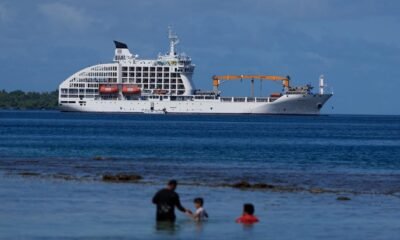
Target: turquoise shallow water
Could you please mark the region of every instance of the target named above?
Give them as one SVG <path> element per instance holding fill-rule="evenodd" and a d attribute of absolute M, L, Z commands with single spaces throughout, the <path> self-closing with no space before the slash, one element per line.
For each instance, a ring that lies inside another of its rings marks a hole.
<path fill-rule="evenodd" d="M 161 115 L 92 114 L 49 112 L 0 111 L 0 238 L 55 239 L 165 239 L 214 239 L 224 237 L 228 239 L 339 239 L 397 239 L 400 228 L 400 116 L 344 116 L 340 115 L 308 117 L 302 116 L 207 116 Z M 180 214 L 175 229 L 161 230 L 156 228 L 154 220 L 154 208 L 150 202 L 152 196 L 169 178 L 177 178 L 182 184 L 179 189 L 184 205 L 192 207 L 192 198 L 203 195 L 211 220 L 205 224 L 198 226 Z M 234 219 L 239 215 L 243 202 L 253 202 L 262 222 L 252 228 L 244 228 L 234 223 Z M 121 172 L 140 174 L 145 178 L 139 183 L 117 184 L 101 182 L 101 176 L 106 173 L 116 174 Z M 245 180 L 255 183 L 269 183 L 287 190 L 275 191 L 262 190 L 244 191 L 221 186 L 235 182 Z M 310 194 L 309 189 L 324 189 L 324 194 Z M 350 196 L 351 201 L 336 201 L 337 196 Z M 20 176 L 29 173 L 36 176 Z"/>
<path fill-rule="evenodd" d="M 184 207 L 192 207 L 192 198 L 203 195 L 206 201 L 205 206 L 210 215 L 210 220 L 206 223 L 199 225 L 187 219 L 185 215 L 178 213 L 178 219 L 174 229 L 158 230 L 154 220 L 155 209 L 150 202 L 152 194 L 162 185 L 120 184 L 107 184 L 96 182 L 86 182 L 37 180 L 26 178 L 19 179 L 2 177 L 0 185 L 1 189 L 0 228 L 2 239 L 219 239 L 223 238 L 228 239 L 397 239 L 400 228 L 400 202 L 397 197 L 382 195 L 351 195 L 352 201 L 336 201 L 336 194 L 284 193 L 233 190 L 228 188 L 191 187 L 182 186 L 178 188 Z M 233 222 L 240 214 L 242 202 L 253 202 L 256 207 L 256 214 L 262 222 L 248 229 Z"/>

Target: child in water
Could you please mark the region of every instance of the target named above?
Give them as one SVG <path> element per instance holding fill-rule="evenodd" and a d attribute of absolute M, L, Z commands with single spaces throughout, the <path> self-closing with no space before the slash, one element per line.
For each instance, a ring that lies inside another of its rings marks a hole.
<path fill-rule="evenodd" d="M 200 222 L 208 219 L 208 215 L 203 206 L 204 202 L 203 198 L 195 198 L 194 201 L 194 203 L 196 210 L 193 214 L 187 214 L 195 220 Z"/>
<path fill-rule="evenodd" d="M 240 217 L 236 219 L 237 224 L 238 223 L 247 224 L 251 224 L 259 222 L 258 218 L 252 214 L 254 214 L 254 205 L 249 203 L 245 203 L 243 207 L 243 215 Z"/>

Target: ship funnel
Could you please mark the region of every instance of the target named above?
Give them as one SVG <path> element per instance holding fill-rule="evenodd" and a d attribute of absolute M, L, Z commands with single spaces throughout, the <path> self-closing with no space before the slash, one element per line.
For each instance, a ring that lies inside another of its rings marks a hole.
<path fill-rule="evenodd" d="M 127 44 L 117 41 L 114 40 L 115 48 L 116 48 L 115 51 L 114 61 L 117 62 L 126 60 L 130 60 L 135 58 L 130 52 L 128 48 Z"/>
<path fill-rule="evenodd" d="M 123 49 L 128 49 L 128 48 L 127 44 L 117 41 L 114 40 L 115 47 L 118 49 L 118 48 Z"/>
<path fill-rule="evenodd" d="M 319 83 L 320 93 L 322 96 L 324 93 L 324 87 L 325 89 L 324 80 L 324 75 L 321 75 L 319 79 Z"/>

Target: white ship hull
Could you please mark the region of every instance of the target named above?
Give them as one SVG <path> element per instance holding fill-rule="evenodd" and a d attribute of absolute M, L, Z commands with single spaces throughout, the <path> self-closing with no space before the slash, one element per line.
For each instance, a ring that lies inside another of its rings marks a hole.
<path fill-rule="evenodd" d="M 63 111 L 98 112 L 105 112 L 114 113 L 118 112 L 135 113 L 161 113 L 192 114 L 290 114 L 313 115 L 319 114 L 322 107 L 325 103 L 332 95 L 330 94 L 312 94 L 308 95 L 296 94 L 291 95 L 284 95 L 272 102 L 257 102 L 257 98 L 251 102 L 244 98 L 244 102 L 235 102 L 235 97 L 230 101 L 218 99 L 204 100 L 168 100 L 164 99 L 140 100 L 100 100 L 88 99 L 67 104 L 64 104 L 59 108 Z"/>
<path fill-rule="evenodd" d="M 71 75 L 59 85 L 59 108 L 63 111 L 98 112 L 116 112 L 156 114 L 174 113 L 179 114 L 298 114 L 313 115 L 318 114 L 325 103 L 333 94 L 324 94 L 324 88 L 323 79 L 321 78 L 319 94 L 313 93 L 311 85 L 296 87 L 289 86 L 290 76 L 285 77 L 266 75 L 234 75 L 212 76 L 213 91 L 204 91 L 195 88 L 192 78 L 195 67 L 190 57 L 185 54 L 176 53 L 175 45 L 180 41 L 170 28 L 168 37 L 170 41 L 170 52 L 164 55 L 160 55 L 155 59 L 140 59 L 137 54 L 132 54 L 125 43 L 114 41 L 115 47 L 115 54 L 112 63 L 99 64 L 87 67 Z M 222 97 L 218 88 L 225 80 L 240 80 L 251 80 L 252 96 L 254 96 L 254 80 L 282 81 L 283 91 L 278 93 L 273 93 L 268 97 Z"/>

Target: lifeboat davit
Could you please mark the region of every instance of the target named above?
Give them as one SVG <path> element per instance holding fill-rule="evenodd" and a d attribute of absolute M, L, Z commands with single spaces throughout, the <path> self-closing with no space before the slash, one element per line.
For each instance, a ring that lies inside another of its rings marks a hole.
<path fill-rule="evenodd" d="M 125 94 L 138 94 L 142 91 L 141 90 L 139 87 L 135 86 L 123 86 L 122 91 Z"/>
<path fill-rule="evenodd" d="M 114 85 L 109 86 L 105 85 L 100 85 L 99 90 L 100 93 L 109 93 L 107 94 L 114 93 L 118 93 L 118 86 Z"/>

